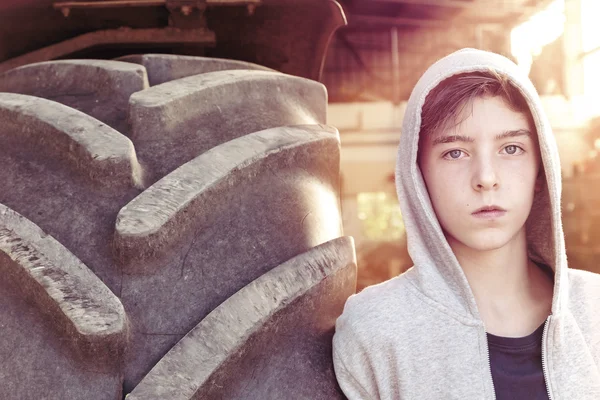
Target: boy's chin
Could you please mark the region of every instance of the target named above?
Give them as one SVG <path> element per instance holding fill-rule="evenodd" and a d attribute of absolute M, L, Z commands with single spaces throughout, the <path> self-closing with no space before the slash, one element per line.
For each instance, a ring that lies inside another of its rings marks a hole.
<path fill-rule="evenodd" d="M 498 233 L 488 235 L 476 234 L 472 236 L 447 238 L 452 248 L 454 243 L 454 245 L 458 245 L 464 249 L 462 250 L 467 250 L 479 252 L 485 252 L 498 250 L 508 245 L 514 237 L 504 232 L 496 232 Z"/>

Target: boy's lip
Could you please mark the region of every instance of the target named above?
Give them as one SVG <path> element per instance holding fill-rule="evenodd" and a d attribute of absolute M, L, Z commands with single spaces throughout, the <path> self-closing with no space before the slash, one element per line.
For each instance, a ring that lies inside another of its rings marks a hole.
<path fill-rule="evenodd" d="M 497 218 L 505 214 L 506 210 L 500 206 L 494 205 L 488 205 L 490 206 L 485 206 L 478 209 L 471 214 L 476 217 L 490 219 Z"/>
<path fill-rule="evenodd" d="M 473 214 L 475 213 L 489 211 L 506 211 L 505 209 L 499 206 L 495 205 L 488 205 L 490 206 L 485 206 L 478 209 L 473 212 Z"/>

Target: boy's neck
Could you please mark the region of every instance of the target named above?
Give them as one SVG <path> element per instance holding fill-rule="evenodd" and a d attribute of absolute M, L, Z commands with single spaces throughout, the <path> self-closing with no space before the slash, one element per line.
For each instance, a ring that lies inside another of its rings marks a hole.
<path fill-rule="evenodd" d="M 449 243 L 455 254 L 465 274 L 473 292 L 479 311 L 488 332 L 500 336 L 518 337 L 527 335 L 535 330 L 543 322 L 550 312 L 552 300 L 553 284 L 551 279 L 537 266 L 528 259 L 525 231 L 523 230 L 502 248 L 488 251 L 478 251 L 456 242 L 449 238 Z"/>

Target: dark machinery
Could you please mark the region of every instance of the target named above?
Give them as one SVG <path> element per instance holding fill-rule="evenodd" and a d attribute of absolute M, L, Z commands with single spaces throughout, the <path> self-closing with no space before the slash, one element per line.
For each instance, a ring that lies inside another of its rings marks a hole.
<path fill-rule="evenodd" d="M 328 42 L 335 29 L 346 21 L 336 1 L 169 0 L 53 2 L 40 0 L 0 4 L 0 234 L 0 360 L 0 399 L 273 399 L 290 398 L 323 399 L 344 398 L 335 381 L 331 357 L 331 342 L 335 321 L 356 284 L 356 264 L 352 238 L 342 236 L 339 197 L 339 134 L 326 124 L 327 92 L 319 79 Z"/>

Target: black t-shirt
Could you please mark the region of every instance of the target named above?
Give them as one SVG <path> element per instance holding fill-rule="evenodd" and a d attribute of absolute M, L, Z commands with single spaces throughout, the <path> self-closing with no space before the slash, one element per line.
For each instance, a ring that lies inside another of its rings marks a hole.
<path fill-rule="evenodd" d="M 549 400 L 542 364 L 541 348 L 543 333 L 545 324 L 541 324 L 531 335 L 518 338 L 501 337 L 487 333 L 490 356 L 491 369 L 497 400 L 518 400 L 522 399 L 533 400 Z M 553 271 L 549 266 L 537 265 L 553 279 Z"/>
<path fill-rule="evenodd" d="M 533 400 L 549 400 L 543 372 L 541 354 L 541 347 L 544 325 L 543 323 L 536 331 L 526 337 L 514 338 L 503 337 L 487 334 L 490 353 L 491 369 L 497 400 L 518 400 L 522 399 Z"/>

